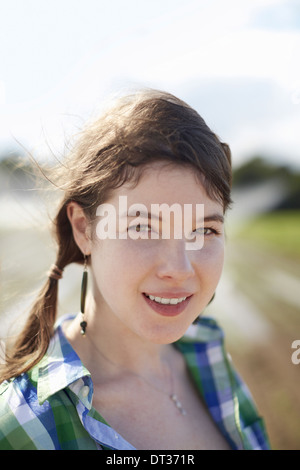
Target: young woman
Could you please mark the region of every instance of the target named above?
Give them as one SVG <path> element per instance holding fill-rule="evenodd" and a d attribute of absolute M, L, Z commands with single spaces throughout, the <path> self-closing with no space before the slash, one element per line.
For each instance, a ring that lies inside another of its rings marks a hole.
<path fill-rule="evenodd" d="M 234 370 L 225 352 L 222 331 L 213 319 L 201 315 L 214 295 L 222 271 L 224 247 L 224 215 L 230 203 L 231 160 L 229 147 L 218 139 L 194 109 L 170 94 L 149 90 L 121 99 L 99 119 L 85 129 L 58 176 L 64 195 L 55 220 L 57 255 L 44 287 L 32 308 L 26 326 L 19 336 L 2 369 L 0 424 L 0 449 L 269 449 L 264 426 L 247 389 Z M 80 314 L 62 317 L 55 327 L 58 283 L 66 266 L 74 262 L 83 264 L 83 276 Z M 86 297 L 87 275 L 91 288 Z"/>

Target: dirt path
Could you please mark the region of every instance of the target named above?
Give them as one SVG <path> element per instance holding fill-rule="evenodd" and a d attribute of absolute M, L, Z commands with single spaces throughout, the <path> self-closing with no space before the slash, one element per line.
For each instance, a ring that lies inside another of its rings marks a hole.
<path fill-rule="evenodd" d="M 277 449 L 300 449 L 300 365 L 293 364 L 291 357 L 293 350 L 291 346 L 293 341 L 300 338 L 300 268 L 297 260 L 285 258 L 264 248 L 235 240 L 228 248 L 227 261 L 223 279 L 217 292 L 215 304 L 211 308 L 211 312 L 220 320 L 227 333 L 227 344 L 236 365 L 249 386 L 265 419 L 273 447 Z"/>

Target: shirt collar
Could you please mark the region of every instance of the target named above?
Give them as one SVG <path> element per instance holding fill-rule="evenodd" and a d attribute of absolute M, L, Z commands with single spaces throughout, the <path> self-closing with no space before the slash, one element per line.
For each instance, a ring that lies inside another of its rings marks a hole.
<path fill-rule="evenodd" d="M 57 326 L 54 335 L 51 340 L 46 354 L 38 365 L 38 375 L 37 392 L 40 405 L 52 395 L 69 386 L 76 381 L 84 377 L 90 377 L 90 373 L 85 367 L 71 345 L 66 338 L 62 330 L 62 323 L 69 319 L 74 318 L 74 316 L 63 316 Z M 185 345 L 185 351 L 189 344 L 202 343 L 220 342 L 223 338 L 223 331 L 212 318 L 206 317 L 201 317 L 197 324 L 190 325 L 185 335 L 177 342 L 178 345 Z M 198 327 L 201 323 L 201 328 Z"/>
<path fill-rule="evenodd" d="M 85 367 L 71 345 L 67 340 L 62 330 L 62 320 L 56 329 L 55 333 L 51 340 L 46 354 L 38 365 L 38 374 L 37 389 L 38 399 L 40 404 L 54 394 L 68 386 L 79 379 L 91 375 Z"/>
<path fill-rule="evenodd" d="M 183 337 L 174 344 L 179 344 L 192 345 L 196 343 L 203 343 L 207 344 L 211 343 L 213 344 L 218 343 L 222 343 L 224 339 L 224 333 L 222 329 L 213 318 L 203 316 L 198 319 L 197 322 L 191 325 L 190 326 Z"/>

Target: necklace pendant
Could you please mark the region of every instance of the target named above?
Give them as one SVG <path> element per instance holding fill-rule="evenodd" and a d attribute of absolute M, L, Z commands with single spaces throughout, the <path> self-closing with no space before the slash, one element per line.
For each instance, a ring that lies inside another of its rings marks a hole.
<path fill-rule="evenodd" d="M 186 414 L 186 412 L 183 407 L 180 401 L 177 397 L 176 394 L 171 394 L 170 397 L 174 404 L 181 414 L 185 416 Z"/>

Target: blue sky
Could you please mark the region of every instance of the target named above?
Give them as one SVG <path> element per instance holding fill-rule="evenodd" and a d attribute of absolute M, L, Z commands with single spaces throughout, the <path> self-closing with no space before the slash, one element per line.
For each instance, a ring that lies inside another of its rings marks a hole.
<path fill-rule="evenodd" d="M 217 134 L 231 145 L 236 166 L 256 152 L 300 166 L 300 1 L 294 0 L 109 0 L 0 0 L 0 150 L 14 145 L 14 138 L 38 155 L 47 155 L 50 147 L 55 154 L 63 152 L 65 139 L 72 135 L 90 115 L 97 113 L 103 101 L 113 94 L 128 88 L 148 86 L 172 92 L 195 107 Z"/>

